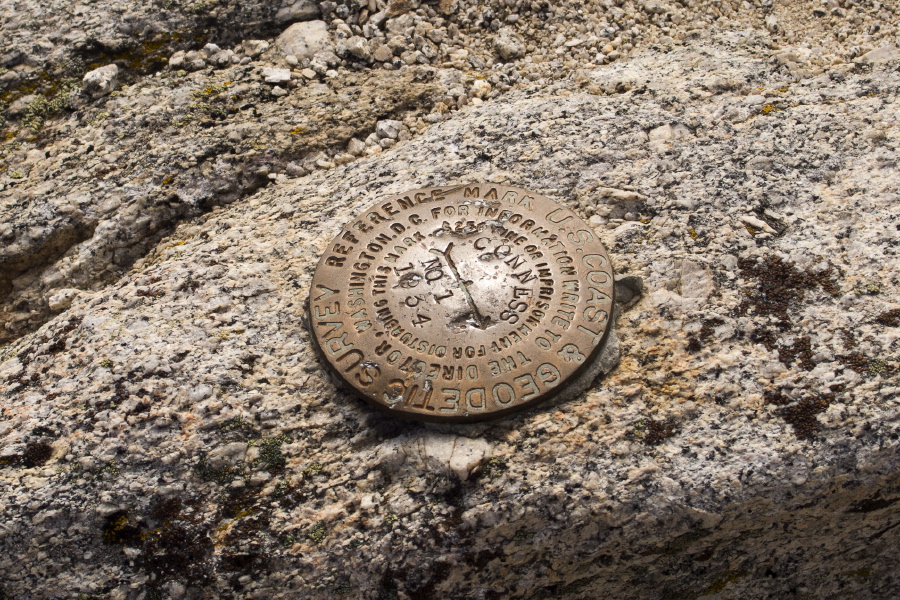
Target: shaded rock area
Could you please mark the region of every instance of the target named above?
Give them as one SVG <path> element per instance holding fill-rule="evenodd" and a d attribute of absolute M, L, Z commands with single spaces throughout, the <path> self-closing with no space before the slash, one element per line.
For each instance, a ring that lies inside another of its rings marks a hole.
<path fill-rule="evenodd" d="M 366 3 L 271 3 L 241 25 L 228 1 L 197 3 L 222 14 L 235 37 L 166 47 L 167 62 L 151 73 L 119 63 L 116 90 L 94 97 L 82 91 L 83 72 L 48 96 L 8 96 L 0 158 L 0 532 L 0 598 L 352 598 L 581 599 L 606 598 L 896 598 L 900 552 L 900 347 L 897 92 L 900 80 L 892 7 L 873 4 L 588 3 L 580 15 L 543 3 L 392 2 Z M 488 424 L 448 426 L 407 423 L 382 414 L 335 386 L 312 349 L 306 305 L 315 262 L 341 227 L 378 199 L 407 189 L 469 182 L 505 183 L 545 194 L 581 213 L 608 247 L 618 276 L 620 363 L 578 397 Z M 276 38 L 296 20 L 324 22 L 334 46 L 306 58 L 284 53 Z M 26 25 L 19 3 L 4 3 L 2 28 L 23 48 L 62 25 L 56 16 Z M 97 1 L 86 6 L 99 33 L 123 30 L 126 12 Z M 200 14 L 178 2 L 132 9 L 178 12 L 186 21 Z M 36 66 L 23 59 L 0 77 L 4 85 Z M 68 42 L 58 42 L 47 56 L 69 57 Z"/>
<path fill-rule="evenodd" d="M 281 7 L 278 2 L 218 0 L 184 2 L 177 0 L 127 4 L 113 0 L 96 0 L 80 3 L 43 0 L 27 3 L 5 0 L 0 5 L 3 35 L 0 45 L 0 67 L 10 70 L 16 76 L 6 79 L 7 88 L 16 88 L 8 82 L 15 80 L 18 85 L 33 81 L 39 87 L 50 80 L 64 78 L 93 63 L 119 61 L 128 68 L 132 77 L 158 70 L 173 51 L 212 41 L 231 43 L 275 32 L 279 27 L 276 18 Z M 315 18 L 311 13 L 295 14 L 297 20 Z"/>

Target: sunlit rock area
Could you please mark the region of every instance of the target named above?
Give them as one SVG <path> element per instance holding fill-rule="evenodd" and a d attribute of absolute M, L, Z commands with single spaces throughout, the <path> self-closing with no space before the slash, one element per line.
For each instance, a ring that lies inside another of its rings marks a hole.
<path fill-rule="evenodd" d="M 579 3 L 505 0 L 236 1 L 0 0 L 0 599 L 466 599 L 887 599 L 900 597 L 900 304 L 898 120 L 900 6 L 867 0 L 587 0 Z M 314 350 L 306 308 L 316 261 L 342 227 L 376 201 L 405 190 L 475 182 L 528 188 L 575 210 L 607 246 L 617 277 L 618 364 L 581 394 L 498 420 L 469 425 L 417 424 L 377 411 L 336 384 Z"/>

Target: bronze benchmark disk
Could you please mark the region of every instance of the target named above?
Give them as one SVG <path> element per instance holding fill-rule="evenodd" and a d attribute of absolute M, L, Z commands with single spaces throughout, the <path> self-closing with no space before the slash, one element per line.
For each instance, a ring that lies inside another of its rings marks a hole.
<path fill-rule="evenodd" d="M 613 272 L 607 252 L 590 227 L 571 210 L 528 190 L 489 183 L 415 190 L 382 199 L 344 227 L 322 255 L 311 283 L 309 314 L 313 335 L 328 366 L 363 399 L 398 416 L 417 420 L 459 422 L 486 420 L 528 407 L 561 393 L 589 367 L 603 346 L 610 326 L 614 291 Z"/>

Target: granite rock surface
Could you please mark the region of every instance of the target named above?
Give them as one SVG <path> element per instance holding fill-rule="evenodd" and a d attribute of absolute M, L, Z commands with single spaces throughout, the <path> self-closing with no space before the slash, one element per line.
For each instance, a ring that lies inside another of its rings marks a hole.
<path fill-rule="evenodd" d="M 644 49 L 689 43 L 719 29 L 759 31 L 764 36 L 755 52 L 777 62 L 792 78 L 817 74 L 831 64 L 888 61 L 896 54 L 896 9 L 892 4 L 831 1 L 827 4 L 718 1 L 677 2 L 598 0 L 582 4 L 511 1 L 421 3 L 417 0 L 336 2 L 288 1 L 278 3 L 223 0 L 164 0 L 134 4 L 105 0 L 73 4 L 50 0 L 0 1 L 0 344 L 32 331 L 61 310 L 53 298 L 69 289 L 96 290 L 115 280 L 179 222 L 248 195 L 278 177 L 297 177 L 391 147 L 397 139 L 372 136 L 378 119 L 403 119 L 406 130 L 400 137 L 413 136 L 466 104 L 493 99 L 513 89 L 570 78 L 577 69 L 624 61 Z M 729 90 L 730 81 L 706 82 L 715 89 Z"/>
<path fill-rule="evenodd" d="M 484 80 L 453 64 L 350 69 L 328 55 L 292 66 L 271 40 L 240 44 L 249 62 L 146 77 L 100 99 L 74 97 L 75 112 L 52 118 L 37 141 L 16 132 L 2 181 L 4 265 L 8 340 L 0 355 L 0 597 L 21 598 L 566 598 L 897 598 L 900 537 L 900 428 L 897 170 L 899 65 L 890 31 L 873 47 L 841 50 L 839 35 L 819 53 L 802 44 L 773 46 L 772 35 L 795 40 L 803 30 L 778 7 L 759 13 L 755 27 L 721 27 L 712 34 L 667 26 L 645 47 L 612 47 L 603 60 L 579 57 L 583 43 L 529 49 L 528 29 L 502 31 L 501 47 L 563 57 L 558 66 L 541 61 L 512 65 L 522 81 L 498 89 L 510 66 L 496 53 Z M 315 261 L 342 225 L 381 197 L 412 188 L 469 182 L 507 183 L 548 195 L 582 213 L 605 243 L 625 288 L 616 325 L 622 353 L 618 367 L 576 398 L 488 424 L 451 426 L 412 424 L 375 411 L 334 385 L 312 349 L 305 307 Z M 861 7 L 834 2 L 808 28 L 847 17 L 846 37 L 880 34 L 858 24 L 885 7 Z M 380 27 L 422 10 L 391 1 Z M 290 69 L 294 88 L 264 81 L 263 68 Z M 650 19 L 687 10 L 649 1 L 640 8 Z"/>

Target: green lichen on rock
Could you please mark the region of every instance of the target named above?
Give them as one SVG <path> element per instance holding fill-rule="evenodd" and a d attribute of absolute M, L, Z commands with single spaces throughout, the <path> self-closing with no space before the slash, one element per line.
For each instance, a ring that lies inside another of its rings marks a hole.
<path fill-rule="evenodd" d="M 333 590 L 334 595 L 345 595 L 351 593 L 354 589 L 349 579 L 342 579 L 338 581 Z"/>
<path fill-rule="evenodd" d="M 517 542 L 525 542 L 530 541 L 534 538 L 534 533 L 530 532 L 520 529 L 515 534 L 512 539 Z"/>
<path fill-rule="evenodd" d="M 71 59 L 61 63 L 48 63 L 43 69 L 20 75 L 21 79 L 0 93 L 0 128 L 8 119 L 5 112 L 14 101 L 32 94 L 37 96 L 24 110 L 20 118 L 24 126 L 36 131 L 40 130 L 46 121 L 70 106 L 70 94 L 80 86 L 84 73 L 109 64 L 118 64 L 124 79 L 130 81 L 136 75 L 146 75 L 164 68 L 172 49 L 206 43 L 209 34 L 189 28 L 182 28 L 174 31 L 153 34 L 140 41 L 133 41 L 122 50 L 93 52 L 88 59 Z M 0 76 L 9 70 L 0 68 Z"/>
<path fill-rule="evenodd" d="M 258 435 L 253 424 L 243 417 L 238 416 L 219 424 L 217 429 L 222 433 L 239 432 L 255 434 L 250 437 L 255 437 Z"/>
<path fill-rule="evenodd" d="M 307 530 L 306 535 L 307 538 L 316 544 L 320 544 L 327 537 L 328 531 L 327 526 L 324 521 L 318 521 Z"/>
<path fill-rule="evenodd" d="M 31 129 L 36 132 L 40 130 L 46 121 L 54 117 L 66 108 L 71 108 L 70 100 L 71 92 L 77 87 L 77 79 L 68 79 L 51 88 L 46 94 L 39 95 L 24 109 L 21 121 L 23 126 Z"/>
<path fill-rule="evenodd" d="M 251 439 L 247 442 L 247 446 L 255 446 L 259 448 L 259 456 L 250 461 L 239 460 L 233 464 L 216 467 L 211 466 L 204 456 L 194 467 L 194 472 L 204 481 L 214 482 L 224 486 L 237 479 L 243 479 L 245 483 L 249 482 L 252 472 L 263 470 L 272 473 L 283 472 L 287 460 L 281 450 L 281 445 L 289 441 L 290 437 L 283 433 L 272 437 Z M 220 426 L 220 432 L 240 432 L 246 437 L 257 433 L 250 423 L 241 417 L 237 417 Z"/>
<path fill-rule="evenodd" d="M 201 14 L 208 11 L 210 5 L 203 0 L 194 3 L 187 8 L 188 12 L 194 14 Z"/>
<path fill-rule="evenodd" d="M 246 465 L 242 460 L 235 464 L 216 468 L 211 467 L 204 458 L 194 468 L 195 473 L 204 481 L 216 483 L 220 485 L 226 485 L 238 478 L 249 478 L 249 471 Z"/>
<path fill-rule="evenodd" d="M 320 463 L 313 463 L 305 468 L 303 471 L 304 478 L 310 478 L 319 473 L 323 470 L 324 466 Z"/>
<path fill-rule="evenodd" d="M 897 366 L 896 357 L 876 358 L 870 358 L 858 352 L 852 353 L 838 357 L 838 361 L 862 375 L 873 377 L 880 376 L 885 377 L 889 376 L 897 371 Z"/>
<path fill-rule="evenodd" d="M 259 442 L 260 452 L 259 458 L 252 464 L 256 468 L 260 468 L 271 473 L 282 471 L 287 463 L 286 458 L 281 450 L 281 445 L 290 441 L 290 437 L 283 433 L 270 438 L 264 438 Z"/>
<path fill-rule="evenodd" d="M 507 458 L 498 456 L 490 458 L 483 462 L 478 473 L 478 477 L 481 478 L 491 479 L 500 475 L 508 470 Z"/>
<path fill-rule="evenodd" d="M 92 115 L 85 118 L 85 123 L 92 125 L 101 121 L 108 118 L 111 115 L 107 112 L 103 111 Z"/>
<path fill-rule="evenodd" d="M 102 52 L 97 54 L 92 62 L 86 65 L 86 70 L 91 70 L 110 63 L 116 63 L 126 68 L 128 72 L 141 75 L 150 73 L 157 70 L 166 64 L 169 55 L 174 49 L 189 43 L 205 43 L 209 34 L 189 28 L 181 28 L 174 31 L 159 33 L 117 52 Z"/>
<path fill-rule="evenodd" d="M 664 440 L 675 435 L 677 428 L 675 422 L 668 419 L 659 420 L 644 418 L 633 423 L 631 427 L 626 433 L 627 436 L 633 439 L 641 441 L 649 445 L 654 445 L 658 444 Z"/>
<path fill-rule="evenodd" d="M 119 510 L 109 515 L 105 520 L 101 530 L 101 537 L 104 543 L 110 545 L 132 545 L 138 543 L 140 539 L 141 531 L 140 527 L 132 522 L 130 513 L 125 510 Z"/>
<path fill-rule="evenodd" d="M 205 100 L 212 97 L 203 95 L 199 96 L 194 96 L 202 99 L 193 103 L 188 106 L 188 111 L 181 120 L 181 125 L 185 125 L 193 121 L 221 120 L 225 118 L 230 114 L 236 111 L 227 107 L 222 102 L 209 102 Z"/>
<path fill-rule="evenodd" d="M 870 375 L 875 376 L 881 375 L 885 375 L 891 371 L 890 365 L 886 361 L 879 359 L 871 359 L 868 364 L 868 371 Z"/>
<path fill-rule="evenodd" d="M 729 584 L 747 576 L 747 573 L 743 572 L 726 572 L 716 579 L 712 585 L 705 591 L 703 595 L 707 595 L 717 593 L 723 590 Z"/>
<path fill-rule="evenodd" d="M 197 99 L 204 98 L 208 98 L 217 96 L 226 90 L 231 84 L 231 82 L 225 82 L 222 84 L 211 84 L 200 90 L 192 92 L 192 96 Z"/>
<path fill-rule="evenodd" d="M 857 570 L 844 573 L 842 574 L 846 577 L 857 578 L 861 578 L 866 579 L 871 577 L 871 570 L 867 568 L 862 568 Z"/>

